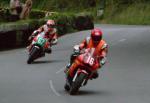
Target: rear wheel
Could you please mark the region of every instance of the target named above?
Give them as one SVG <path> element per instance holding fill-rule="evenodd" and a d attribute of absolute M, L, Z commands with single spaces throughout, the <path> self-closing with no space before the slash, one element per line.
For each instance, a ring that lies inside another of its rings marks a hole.
<path fill-rule="evenodd" d="M 71 85 L 70 91 L 69 91 L 71 96 L 72 95 L 73 95 L 77 93 L 82 84 L 84 79 L 85 79 L 86 75 L 84 73 L 80 73 L 79 76 L 78 75 L 75 81 L 75 83 L 74 81 Z"/>

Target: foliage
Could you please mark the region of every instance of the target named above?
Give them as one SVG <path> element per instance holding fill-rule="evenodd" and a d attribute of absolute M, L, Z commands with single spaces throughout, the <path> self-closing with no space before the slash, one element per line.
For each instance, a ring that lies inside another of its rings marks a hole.
<path fill-rule="evenodd" d="M 45 13 L 47 12 L 39 10 L 34 10 L 32 9 L 29 16 L 30 19 L 39 19 L 45 17 Z"/>
<path fill-rule="evenodd" d="M 103 18 L 106 18 L 100 21 L 106 23 L 125 24 L 135 24 L 133 25 L 137 24 L 135 25 L 141 24 L 146 25 L 150 24 L 150 17 L 149 19 L 150 15 L 150 8 L 148 4 L 149 3 L 140 3 L 138 4 L 134 3 L 127 6 L 123 6 L 118 8 L 114 7 L 116 8 L 112 8 L 110 5 L 109 8 L 106 9 L 105 17 Z"/>
<path fill-rule="evenodd" d="M 8 22 L 9 20 L 9 15 L 10 17 L 9 13 L 9 9 L 5 8 L 0 8 L 0 23 L 3 22 Z"/>
<path fill-rule="evenodd" d="M 71 13 L 56 13 L 52 15 L 46 18 L 49 19 L 54 19 L 56 22 L 56 26 L 58 30 L 59 35 L 62 35 L 66 33 L 71 32 L 75 30 L 91 29 L 92 28 L 91 25 L 93 25 L 93 22 L 91 17 L 87 15 L 83 14 L 85 15 L 82 14 L 83 19 L 78 18 L 82 15 L 79 15 Z M 78 25 L 76 25 L 79 21 L 81 25 L 82 23 L 82 27 Z M 92 24 L 87 24 L 89 22 Z"/>
<path fill-rule="evenodd" d="M 149 21 L 150 21 L 149 16 L 150 18 L 149 14 L 150 8 L 149 9 L 150 0 L 68 0 L 33 0 L 33 8 L 35 9 L 39 9 L 43 10 L 42 13 L 40 13 L 41 11 L 37 10 L 33 10 L 30 16 L 30 18 L 36 19 L 36 18 L 38 19 L 44 16 L 44 12 L 43 11 L 49 11 L 51 12 L 54 11 L 63 13 L 66 12 L 68 13 L 62 15 L 69 15 L 71 11 L 72 12 L 79 14 L 79 12 L 87 12 L 91 14 L 94 19 L 106 23 L 117 23 L 136 24 L 150 24 Z M 61 21 L 61 18 L 56 16 L 58 16 L 59 15 L 54 15 L 50 18 L 59 18 L 58 23 L 62 23 L 64 25 L 67 25 L 69 28 L 68 24 L 73 21 L 67 18 L 69 17 L 70 18 L 71 16 L 66 17 L 62 16 L 63 20 L 68 22 L 69 23 L 65 24 L 59 21 Z M 11 0 L 0 0 L 0 6 L 2 7 L 6 6 L 7 8 L 9 5 L 9 1 Z M 97 10 L 103 8 L 104 8 L 105 13 L 103 17 L 97 17 Z M 73 25 L 74 28 L 75 24 L 74 21 L 71 26 Z M 2 21 L 3 16 L 0 16 L 1 17 L 0 21 Z M 66 28 L 61 27 L 61 31 L 62 30 Z M 76 17 L 71 18 L 75 20 Z M 26 0 L 20 0 L 23 2 Z M 82 23 L 84 21 L 80 19 Z M 95 4 L 96 2 L 96 6 Z M 2 12 L 1 14 L 3 14 Z M 35 16 L 36 15 L 38 16 Z"/>

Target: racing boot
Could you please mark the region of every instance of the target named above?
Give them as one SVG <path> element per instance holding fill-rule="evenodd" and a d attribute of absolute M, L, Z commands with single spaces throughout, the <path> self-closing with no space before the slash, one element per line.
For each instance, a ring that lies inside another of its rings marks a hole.
<path fill-rule="evenodd" d="M 49 48 L 45 49 L 45 52 L 49 54 L 52 52 L 51 47 L 47 47 Z"/>
<path fill-rule="evenodd" d="M 70 67 L 71 67 L 71 64 L 69 62 L 66 66 L 65 71 L 64 69 L 64 73 L 67 73 L 68 72 Z"/>
<path fill-rule="evenodd" d="M 99 75 L 97 71 L 95 72 L 94 72 L 91 78 L 91 79 L 95 79 L 99 77 Z"/>
<path fill-rule="evenodd" d="M 72 79 L 73 79 L 69 74 L 66 76 L 66 81 L 68 82 L 66 82 L 70 87 L 72 83 Z"/>

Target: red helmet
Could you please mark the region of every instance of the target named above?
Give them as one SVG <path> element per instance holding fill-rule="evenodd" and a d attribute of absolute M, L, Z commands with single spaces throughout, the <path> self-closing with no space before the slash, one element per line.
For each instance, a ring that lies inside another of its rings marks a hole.
<path fill-rule="evenodd" d="M 54 28 L 55 26 L 55 21 L 53 20 L 48 20 L 46 24 L 48 28 Z"/>
<path fill-rule="evenodd" d="M 99 29 L 95 29 L 91 30 L 91 37 L 94 42 L 99 42 L 102 38 L 102 34 L 103 34 L 101 30 Z"/>

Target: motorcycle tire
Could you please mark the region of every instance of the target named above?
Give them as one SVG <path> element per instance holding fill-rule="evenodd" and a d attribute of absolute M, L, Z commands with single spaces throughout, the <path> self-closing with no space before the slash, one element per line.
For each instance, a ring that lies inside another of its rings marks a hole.
<path fill-rule="evenodd" d="M 34 61 L 36 53 L 38 52 L 38 48 L 34 47 L 33 48 L 30 53 L 29 56 L 28 61 L 27 59 L 27 64 L 30 64 Z"/>
<path fill-rule="evenodd" d="M 80 74 L 72 84 L 69 92 L 71 96 L 72 95 L 75 95 L 78 91 L 82 84 L 86 76 L 84 73 L 80 73 Z"/>

